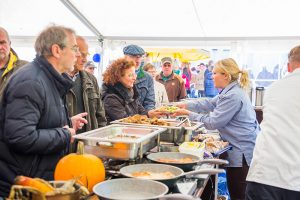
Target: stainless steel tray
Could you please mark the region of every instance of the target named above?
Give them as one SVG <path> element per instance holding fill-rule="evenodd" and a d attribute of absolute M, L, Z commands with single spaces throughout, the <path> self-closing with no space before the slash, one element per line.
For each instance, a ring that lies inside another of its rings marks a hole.
<path fill-rule="evenodd" d="M 141 158 L 143 154 L 158 145 L 159 139 L 157 139 L 160 133 L 166 131 L 166 128 L 152 127 L 144 127 L 129 125 L 122 125 L 114 124 L 101 128 L 97 129 L 73 136 L 76 139 L 83 141 L 85 145 L 85 152 L 93 154 L 100 157 L 105 157 L 126 160 L 132 159 L 136 159 L 139 155 Z"/>
<path fill-rule="evenodd" d="M 119 119 L 111 122 L 113 124 L 133 125 L 141 127 L 158 127 L 167 128 L 165 129 L 167 130 L 160 134 L 160 140 L 165 142 L 178 143 L 186 142 L 191 141 L 192 136 L 193 132 L 194 131 L 203 125 L 203 124 L 204 123 L 191 121 L 190 124 L 192 126 L 189 126 L 188 122 L 185 123 L 180 126 L 177 126 L 181 121 L 177 119 L 163 119 L 171 125 L 167 126 L 155 125 L 148 124 L 144 124 L 130 123 L 122 122 L 123 119 Z M 182 137 L 180 134 L 181 127 L 185 127 L 185 130 Z"/>
<path fill-rule="evenodd" d="M 180 126 L 175 126 L 177 125 L 181 122 L 180 120 L 172 119 L 163 119 L 171 125 L 167 126 L 156 125 L 146 124 L 142 124 L 132 123 L 128 123 L 121 121 L 124 119 L 118 119 L 120 120 L 116 120 L 109 123 L 114 124 L 116 124 L 131 125 L 143 127 L 160 127 L 170 129 L 180 130 L 182 126 L 183 127 L 187 130 L 189 130 L 193 131 L 200 127 L 203 123 L 191 121 L 191 126 L 189 126 L 187 122 L 183 124 Z"/>

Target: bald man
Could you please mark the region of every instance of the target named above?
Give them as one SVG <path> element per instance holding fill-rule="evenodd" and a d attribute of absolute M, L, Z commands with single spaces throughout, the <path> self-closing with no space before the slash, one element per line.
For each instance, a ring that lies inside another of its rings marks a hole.
<path fill-rule="evenodd" d="M 0 96 L 2 93 L 3 89 L 7 83 L 8 80 L 10 76 L 22 66 L 29 62 L 21 60 L 20 60 L 17 55 L 15 51 L 11 48 L 11 42 L 9 36 L 7 32 L 4 28 L 0 27 Z"/>

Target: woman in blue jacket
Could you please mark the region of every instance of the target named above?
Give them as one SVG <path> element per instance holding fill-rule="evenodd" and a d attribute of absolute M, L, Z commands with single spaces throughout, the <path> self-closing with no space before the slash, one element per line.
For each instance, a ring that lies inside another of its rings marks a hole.
<path fill-rule="evenodd" d="M 231 198 L 232 200 L 245 198 L 246 177 L 252 157 L 254 147 L 257 133 L 259 131 L 259 127 L 254 110 L 249 98 L 246 93 L 245 90 L 249 83 L 248 71 L 240 70 L 236 62 L 233 59 L 229 58 L 217 62 L 213 71 L 213 79 L 215 87 L 223 89 L 222 90 L 219 95 L 211 99 L 199 100 L 188 102 L 184 104 L 180 104 L 177 106 L 183 108 L 176 111 L 175 116 L 180 115 L 188 115 L 190 120 L 203 122 L 207 129 L 218 129 L 223 140 L 228 141 L 233 148 L 228 151 L 227 157 L 229 164 L 226 169 L 227 173 L 228 186 Z M 207 113 L 209 114 L 202 114 L 199 112 Z"/>

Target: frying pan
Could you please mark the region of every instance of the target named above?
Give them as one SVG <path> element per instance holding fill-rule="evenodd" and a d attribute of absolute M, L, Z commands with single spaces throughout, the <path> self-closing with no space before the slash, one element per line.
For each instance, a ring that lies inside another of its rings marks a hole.
<path fill-rule="evenodd" d="M 164 200 L 180 199 L 181 200 L 190 200 L 195 199 L 190 196 L 181 194 L 175 194 L 165 195 L 168 191 L 168 187 L 162 183 L 156 181 L 132 178 L 123 178 L 119 179 L 114 179 L 106 181 L 96 184 L 93 188 L 93 192 L 102 200 L 147 200 L 158 199 L 162 198 Z"/>
<path fill-rule="evenodd" d="M 193 170 L 194 166 L 206 163 L 215 164 L 220 164 L 218 165 L 224 164 L 228 164 L 228 161 L 220 159 L 203 159 L 197 156 L 190 154 L 183 153 L 177 152 L 160 152 L 156 153 L 152 153 L 147 156 L 147 158 L 153 162 L 162 164 L 166 164 L 175 166 L 180 168 L 185 171 L 189 171 Z M 175 162 L 166 162 L 158 160 L 160 159 L 182 159 L 184 158 L 188 158 L 192 159 L 192 162 L 185 163 Z"/>
<path fill-rule="evenodd" d="M 159 164 L 137 164 L 135 165 L 131 165 L 124 167 L 120 169 L 120 172 L 123 176 L 133 178 L 144 179 L 146 178 L 133 176 L 133 173 L 146 172 L 154 173 L 160 175 L 157 173 L 162 173 L 169 172 L 175 176 L 171 177 L 163 177 L 163 175 L 160 176 L 162 177 L 156 177 L 152 178 L 150 177 L 146 179 L 148 180 L 153 180 L 161 182 L 165 184 L 170 188 L 174 186 L 178 179 L 184 176 L 187 176 L 199 174 L 215 174 L 220 173 L 225 171 L 222 169 L 210 169 L 212 168 L 206 169 L 201 169 L 193 171 L 188 172 L 184 172 L 182 169 L 171 165 Z"/>

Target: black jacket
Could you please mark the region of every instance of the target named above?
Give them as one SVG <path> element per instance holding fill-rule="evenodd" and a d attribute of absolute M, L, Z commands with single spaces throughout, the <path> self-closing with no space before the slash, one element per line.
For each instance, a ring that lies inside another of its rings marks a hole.
<path fill-rule="evenodd" d="M 56 164 L 68 151 L 70 142 L 70 134 L 67 129 L 61 128 L 65 125 L 70 125 L 64 101 L 66 92 L 72 87 L 72 81 L 65 78 L 57 72 L 49 62 L 42 57 L 37 57 L 34 61 L 26 65 L 20 69 L 13 75 L 5 88 L 3 98 L 0 102 L 0 128 L 0 196 L 7 196 L 14 179 L 17 175 L 23 175 L 33 177 L 39 177 L 48 180 L 53 180 L 53 175 Z"/>
<path fill-rule="evenodd" d="M 115 86 L 103 84 L 102 86 L 103 100 L 107 121 L 109 122 L 120 119 L 130 116 L 132 116 L 136 114 L 147 115 L 147 112 L 143 106 L 141 105 L 136 87 L 133 88 L 134 93 L 133 97 L 130 97 L 128 89 L 124 87 L 121 83 L 117 83 Z"/>

